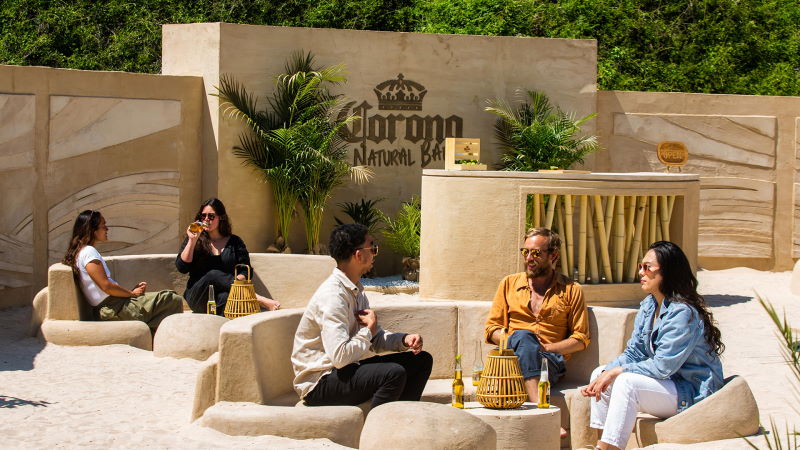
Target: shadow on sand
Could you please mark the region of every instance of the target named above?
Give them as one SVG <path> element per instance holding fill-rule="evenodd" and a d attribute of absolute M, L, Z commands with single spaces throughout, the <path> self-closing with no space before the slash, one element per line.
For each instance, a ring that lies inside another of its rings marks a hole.
<path fill-rule="evenodd" d="M 10 396 L 0 395 L 0 408 L 14 408 L 23 406 L 46 407 L 53 403 L 45 401 L 38 401 L 26 400 Z"/>
<path fill-rule="evenodd" d="M 703 296 L 708 305 L 712 307 L 718 307 L 731 306 L 736 304 L 745 303 L 755 299 L 752 297 L 748 297 L 739 295 L 719 294 L 712 294 Z"/>
<path fill-rule="evenodd" d="M 0 371 L 32 370 L 35 358 L 45 346 L 45 342 L 38 338 L 29 335 L 29 327 L 32 308 L 29 306 L 0 310 Z M 0 407 L 4 407 L 3 402 L 4 397 L 0 395 Z"/>

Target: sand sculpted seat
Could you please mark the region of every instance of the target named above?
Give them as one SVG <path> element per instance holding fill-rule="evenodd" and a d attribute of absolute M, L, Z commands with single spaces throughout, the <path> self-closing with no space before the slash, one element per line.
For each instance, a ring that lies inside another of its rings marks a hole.
<path fill-rule="evenodd" d="M 46 341 L 54 344 L 71 346 L 125 344 L 146 350 L 152 350 L 152 339 L 150 330 L 144 322 L 134 321 L 123 321 L 105 322 L 93 321 L 92 310 L 75 281 L 71 267 L 58 263 L 49 267 L 48 274 L 48 286 L 40 292 L 34 302 L 33 322 L 39 322 L 41 334 Z M 31 331 L 39 331 L 35 325 Z"/>
<path fill-rule="evenodd" d="M 220 316 L 204 314 L 175 314 L 163 319 L 153 339 L 153 354 L 157 357 L 191 358 L 197 360 L 204 361 L 218 350 L 219 336 L 219 330 L 229 320 Z"/>
<path fill-rule="evenodd" d="M 192 418 L 199 419 L 216 404 L 223 402 L 240 403 L 251 403 L 255 406 L 270 407 L 258 409 L 265 420 L 285 414 L 306 414 L 302 411 L 329 407 L 302 407 L 292 385 L 294 375 L 290 361 L 294 334 L 303 312 L 302 307 L 255 314 L 227 322 L 221 327 L 219 352 L 207 359 L 198 372 Z M 420 332 L 425 338 L 425 349 L 435 358 L 431 376 L 422 397 L 423 402 L 449 403 L 455 356 L 461 348 L 463 368 L 470 374 L 475 346 L 482 341 L 484 324 L 491 302 L 441 302 L 409 301 L 387 303 L 373 302 L 372 306 L 377 312 L 381 325 L 389 330 Z M 562 426 L 569 431 L 570 412 L 564 394 L 586 383 L 592 370 L 602 361 L 608 361 L 621 352 L 631 332 L 636 311 L 632 309 L 600 307 L 591 307 L 589 313 L 589 318 L 592 343 L 589 348 L 573 356 L 567 363 L 567 376 L 553 387 L 551 402 L 561 408 Z M 465 380 L 467 396 L 475 391 L 468 376 Z M 484 356 L 491 346 L 482 343 Z M 562 446 L 569 446 L 569 439 L 561 439 Z M 284 412 L 287 407 L 295 408 L 298 412 Z M 368 412 L 366 406 L 364 413 L 369 418 L 375 412 Z M 272 430 L 271 434 L 284 435 L 280 431 Z"/>
<path fill-rule="evenodd" d="M 726 378 L 724 387 L 707 398 L 676 415 L 666 419 L 661 419 L 645 414 L 640 414 L 637 418 L 634 434 L 631 438 L 640 447 L 661 443 L 690 444 L 741 437 L 756 434 L 759 429 L 759 413 L 756 401 L 746 381 L 740 375 Z M 570 405 L 573 448 L 590 447 L 596 442 L 596 431 L 589 428 L 590 399 L 575 391 L 568 394 L 567 401 Z"/>
<path fill-rule="evenodd" d="M 92 310 L 75 281 L 70 267 L 57 263 L 49 267 L 48 274 L 48 286 L 39 291 L 34 299 L 30 331 L 32 335 L 40 334 L 46 341 L 62 345 L 96 345 L 125 344 L 148 350 L 153 350 L 153 339 L 148 328 L 143 322 L 131 321 L 98 322 L 94 320 Z M 281 308 L 304 307 L 318 285 L 328 276 L 335 265 L 334 260 L 327 256 L 250 253 L 251 263 L 254 273 L 253 279 L 256 291 L 281 302 Z M 168 289 L 183 293 L 188 276 L 178 272 L 175 266 L 175 254 L 138 255 L 112 256 L 105 259 L 113 278 L 123 286 L 133 286 L 140 281 L 148 281 L 148 290 L 154 291 Z M 165 346 L 167 352 L 179 351 L 174 347 L 168 350 Z M 196 356 L 201 356 L 208 352 L 199 352 Z"/>
<path fill-rule="evenodd" d="M 446 449 L 473 450 L 490 450 L 496 448 L 496 432 L 492 427 L 480 419 L 459 409 L 447 405 L 423 402 L 390 402 L 382 405 L 372 410 L 367 418 L 361 434 L 359 450 L 383 450 L 388 447 L 398 450 L 417 450 L 422 449 L 441 450 Z"/>

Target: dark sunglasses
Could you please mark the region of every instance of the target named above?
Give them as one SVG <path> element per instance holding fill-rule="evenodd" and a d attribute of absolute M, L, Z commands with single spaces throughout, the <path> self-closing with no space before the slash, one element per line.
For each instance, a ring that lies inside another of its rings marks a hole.
<path fill-rule="evenodd" d="M 201 220 L 206 220 L 206 219 L 210 221 L 215 219 L 218 216 L 214 213 L 200 213 L 199 216 Z"/>

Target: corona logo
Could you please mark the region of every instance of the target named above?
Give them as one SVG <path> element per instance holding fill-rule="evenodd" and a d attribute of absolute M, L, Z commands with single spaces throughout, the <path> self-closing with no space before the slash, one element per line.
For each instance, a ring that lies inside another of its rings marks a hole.
<path fill-rule="evenodd" d="M 389 110 L 418 111 L 422 110 L 422 102 L 427 91 L 425 87 L 418 83 L 410 80 L 405 80 L 403 74 L 399 73 L 397 79 L 384 81 L 375 87 L 374 91 L 378 99 L 378 106 L 380 110 Z"/>

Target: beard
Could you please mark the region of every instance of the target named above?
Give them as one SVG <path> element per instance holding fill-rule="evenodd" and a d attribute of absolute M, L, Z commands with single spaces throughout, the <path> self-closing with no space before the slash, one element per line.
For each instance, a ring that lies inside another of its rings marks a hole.
<path fill-rule="evenodd" d="M 553 270 L 552 266 L 549 261 L 543 261 L 542 263 L 538 264 L 533 268 L 526 266 L 526 274 L 528 278 L 535 278 L 544 276 L 549 274 Z"/>

